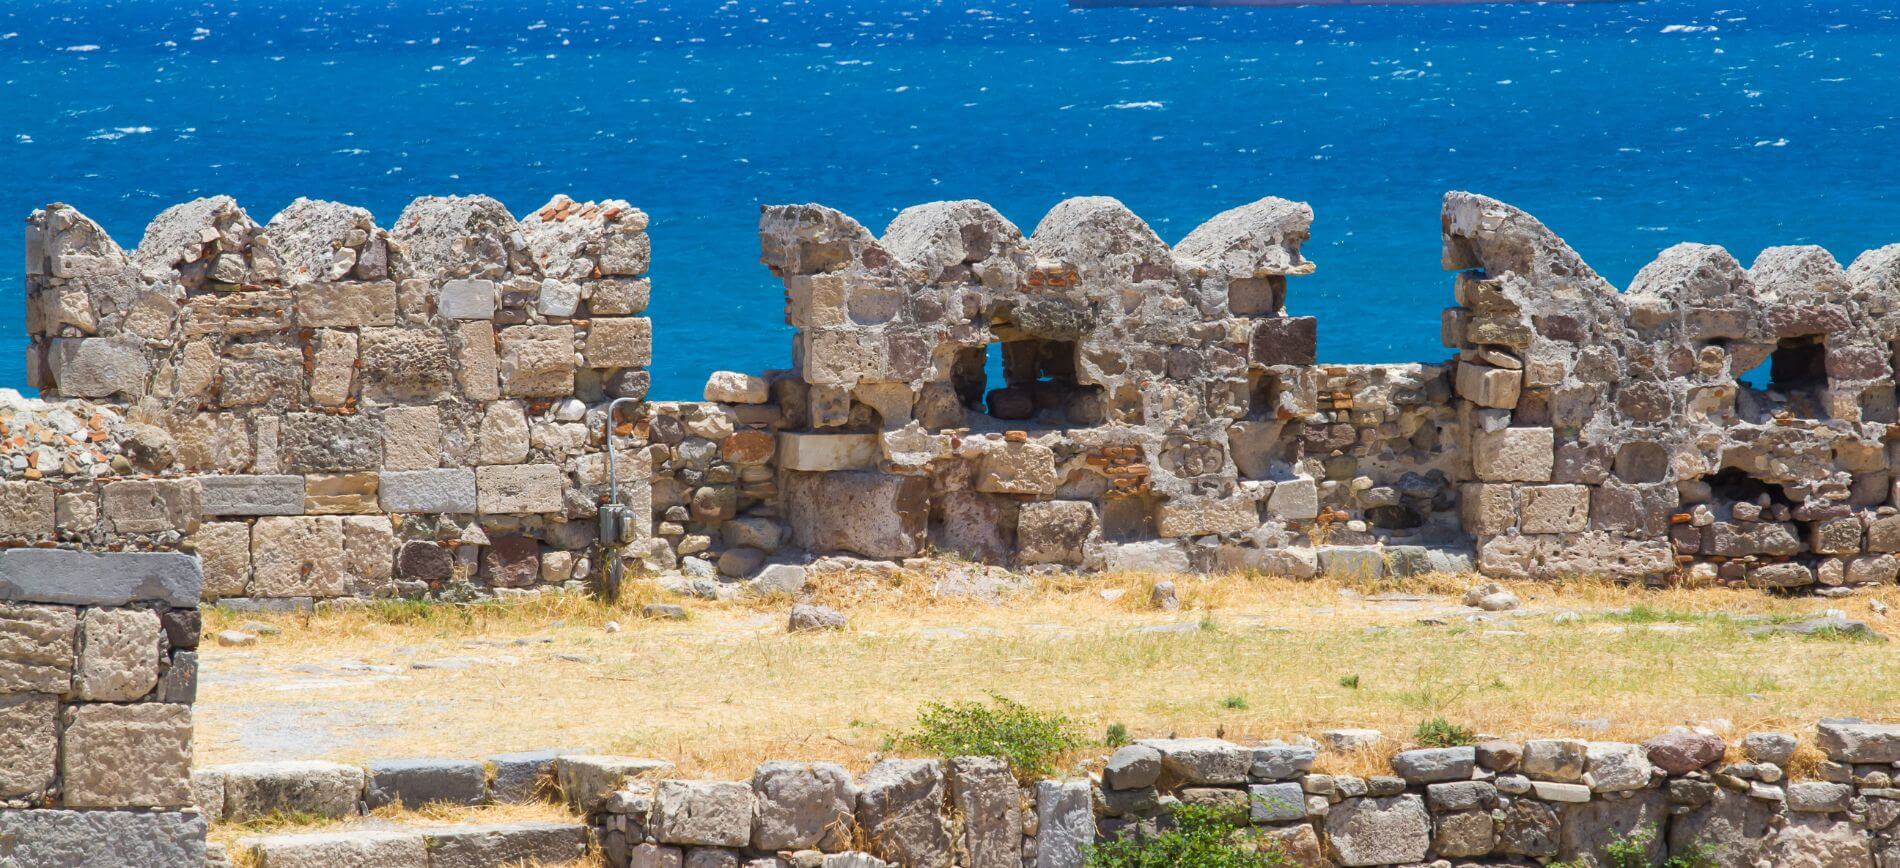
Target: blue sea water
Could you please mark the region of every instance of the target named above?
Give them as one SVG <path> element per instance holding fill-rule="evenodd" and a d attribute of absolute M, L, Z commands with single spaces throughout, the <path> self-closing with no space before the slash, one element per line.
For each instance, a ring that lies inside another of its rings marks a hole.
<path fill-rule="evenodd" d="M 941 2 L 319 0 L 17 0 L 0 8 L 0 212 L 17 219 L 50 200 L 74 203 L 131 247 L 158 210 L 196 195 L 233 194 L 261 223 L 299 195 L 363 204 L 387 226 L 416 195 L 487 192 L 523 215 L 555 194 L 625 198 L 652 214 L 656 397 L 693 398 L 712 369 L 762 370 L 790 363 L 779 284 L 755 261 L 758 205 L 813 200 L 846 210 L 877 232 L 903 206 L 936 199 L 985 198 L 1026 231 L 1060 198 L 1095 193 L 1121 198 L 1172 243 L 1215 212 L 1270 194 L 1309 201 L 1319 214 L 1308 251 L 1321 268 L 1290 287 L 1291 311 L 1320 316 L 1321 359 L 1342 362 L 1438 360 L 1437 311 L 1450 302 L 1450 279 L 1438 270 L 1438 197 L 1449 188 L 1484 191 L 1535 212 L 1620 286 L 1660 249 L 1683 240 L 1725 244 L 1745 262 L 1769 244 L 1821 243 L 1844 262 L 1900 233 L 1900 10 L 1869 0 L 1255 9 L 1067 9 L 1064 0 Z M 24 386 L 20 244 L 0 244 L 0 386 Z"/>

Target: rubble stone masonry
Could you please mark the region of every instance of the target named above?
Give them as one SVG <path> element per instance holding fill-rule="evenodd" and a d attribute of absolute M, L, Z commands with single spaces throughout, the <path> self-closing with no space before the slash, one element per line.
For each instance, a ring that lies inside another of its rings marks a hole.
<path fill-rule="evenodd" d="M 1327 365 L 1315 359 L 1316 321 L 1288 314 L 1288 285 L 1317 267 L 1301 253 L 1314 215 L 1305 204 L 1270 198 L 1223 212 L 1171 247 L 1118 201 L 1097 197 L 1060 202 L 1028 236 L 980 201 L 938 202 L 904 210 L 879 238 L 844 214 L 818 205 L 766 206 L 760 217 L 762 263 L 784 283 L 792 369 L 712 375 L 702 402 L 645 402 L 651 353 L 646 216 L 625 203 L 555 200 L 519 221 L 491 198 L 419 198 L 386 230 L 361 209 L 302 199 L 260 227 L 228 198 L 202 199 L 164 211 L 129 253 L 71 206 L 52 205 L 27 221 L 29 376 L 49 402 L 0 409 L 10 458 L 0 485 L 0 535 L 25 544 L 194 549 L 203 559 L 206 597 L 300 601 L 344 595 L 487 592 L 583 581 L 616 556 L 712 594 L 794 582 L 800 565 L 829 554 L 895 561 L 940 552 L 1018 569 L 1256 570 L 1298 577 L 1474 569 L 1494 577 L 1706 581 L 1823 590 L 1896 580 L 1900 534 L 1893 473 L 1900 244 L 1864 253 L 1845 269 L 1820 247 L 1769 248 L 1747 267 L 1716 246 L 1673 246 L 1619 293 L 1534 217 L 1491 198 L 1451 192 L 1440 217 L 1454 303 L 1439 325 L 1452 357 L 1435 364 Z M 607 438 L 613 437 L 636 541 L 603 550 L 594 517 L 607 496 Z M 635 398 L 609 421 L 609 400 Z"/>

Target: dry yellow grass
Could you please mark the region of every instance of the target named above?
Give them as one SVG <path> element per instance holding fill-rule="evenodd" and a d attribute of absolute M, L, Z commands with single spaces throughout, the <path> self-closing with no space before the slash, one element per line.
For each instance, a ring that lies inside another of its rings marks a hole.
<path fill-rule="evenodd" d="M 1037 588 L 999 604 L 931 597 L 926 577 L 908 573 L 882 579 L 832 578 L 818 598 L 849 613 L 852 627 L 841 633 L 789 635 L 783 629 L 788 600 L 687 604 L 693 617 L 683 622 L 641 620 L 637 608 L 658 592 L 644 589 L 616 608 L 574 596 L 458 607 L 403 605 L 309 615 L 209 615 L 207 631 L 263 620 L 282 630 L 248 649 L 206 645 L 197 720 L 200 765 L 279 755 L 343 760 L 422 755 L 473 757 L 497 751 L 566 747 L 670 759 L 685 773 L 737 777 L 767 758 L 829 759 L 861 769 L 911 724 L 921 703 L 1003 696 L 1070 717 L 1090 737 L 1119 722 L 1135 737 L 1175 734 L 1280 739 L 1338 726 L 1372 726 L 1402 740 L 1422 721 L 1437 716 L 1492 734 L 1643 738 L 1675 725 L 1727 720 L 1736 733 L 1774 727 L 1810 736 L 1815 719 L 1836 714 L 1890 719 L 1900 707 L 1899 652 L 1892 643 L 1787 636 L 1749 637 L 1741 617 L 1792 618 L 1836 608 L 1885 629 L 1870 600 L 1900 609 L 1900 591 L 1891 588 L 1843 599 L 1781 598 L 1750 591 L 1708 589 L 1642 590 L 1591 582 L 1512 584 L 1525 608 L 1481 621 L 1456 601 L 1472 577 L 1442 576 L 1372 587 L 1251 576 L 1175 577 L 1183 610 L 1160 613 L 1146 604 L 1153 575 L 1036 579 Z M 1382 771 L 1382 754 L 1331 760 L 1334 771 Z M 1366 595 L 1386 591 L 1445 594 L 1419 602 L 1378 602 Z M 467 668 L 412 669 L 417 661 L 459 657 Z M 345 667 L 351 660 L 385 668 L 379 672 Z"/>

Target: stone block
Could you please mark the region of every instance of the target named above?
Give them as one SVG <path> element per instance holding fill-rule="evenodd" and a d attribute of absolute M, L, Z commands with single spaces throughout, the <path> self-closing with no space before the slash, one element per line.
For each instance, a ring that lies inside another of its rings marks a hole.
<path fill-rule="evenodd" d="M 1271 517 L 1292 521 L 1309 521 L 1318 516 L 1319 502 L 1317 482 L 1310 478 L 1300 477 L 1277 482 L 1267 498 L 1267 511 Z"/>
<path fill-rule="evenodd" d="M 162 602 L 175 607 L 196 607 L 200 596 L 203 579 L 197 557 L 179 552 L 82 552 L 53 549 L 0 549 L 0 600 L 117 607 L 132 602 Z"/>
<path fill-rule="evenodd" d="M 1517 526 L 1520 517 L 1517 506 L 1517 486 L 1497 483 L 1463 483 L 1459 487 L 1461 525 L 1467 533 L 1479 536 L 1492 536 L 1502 534 Z"/>
<path fill-rule="evenodd" d="M 154 696 L 158 702 L 188 705 L 195 703 L 197 689 L 198 663 L 196 652 L 180 650 L 173 653 L 159 680 Z"/>
<path fill-rule="evenodd" d="M 318 405 L 336 407 L 346 405 L 351 396 L 358 355 L 359 342 L 355 334 L 327 328 L 317 334 L 309 385 L 310 402 Z"/>
<path fill-rule="evenodd" d="M 1647 751 L 1642 745 L 1616 742 L 1589 742 L 1586 749 L 1586 774 L 1593 792 L 1624 792 L 1645 787 L 1649 784 L 1652 770 Z"/>
<path fill-rule="evenodd" d="M 1546 485 L 1542 486 L 1523 486 L 1519 491 L 1521 530 L 1525 533 L 1563 533 L 1582 532 L 1589 529 L 1590 491 L 1586 485 Z"/>
<path fill-rule="evenodd" d="M 382 431 L 378 420 L 366 415 L 336 415 L 320 413 L 289 413 L 283 419 L 280 442 L 286 469 L 294 473 L 331 473 L 372 470 L 382 464 Z"/>
<path fill-rule="evenodd" d="M 444 447 L 444 436 L 439 410 L 433 406 L 391 406 L 383 412 L 383 428 L 382 469 L 387 470 L 423 470 L 437 468 L 442 462 Z"/>
<path fill-rule="evenodd" d="M 1586 770 L 1588 755 L 1588 743 L 1575 739 L 1535 739 L 1524 742 L 1522 764 L 1524 774 L 1534 779 L 1567 783 L 1581 781 Z"/>
<path fill-rule="evenodd" d="M 500 804 L 531 804 L 541 801 L 552 788 L 554 761 L 559 752 L 551 750 L 495 754 L 482 758 L 490 774 L 489 791 L 491 800 Z"/>
<path fill-rule="evenodd" d="M 877 434 L 822 434 L 791 432 L 779 432 L 778 437 L 778 466 L 783 470 L 817 472 L 871 468 L 875 466 L 880 454 L 879 439 Z"/>
<path fill-rule="evenodd" d="M 58 753 L 58 727 L 59 701 L 56 695 L 16 693 L 9 695 L 0 692 L 0 799 L 17 799 L 30 800 L 43 793 L 53 784 Z M 10 812 L 0 810 L 0 817 Z"/>
<path fill-rule="evenodd" d="M 1248 783 L 1253 758 L 1251 749 L 1219 739 L 1209 738 L 1142 739 L 1137 745 L 1154 749 L 1160 753 L 1163 773 L 1161 783 L 1164 788 L 1173 789 L 1183 785 L 1194 786 L 1234 786 Z"/>
<path fill-rule="evenodd" d="M 353 829 L 339 832 L 308 832 L 270 835 L 242 839 L 240 846 L 256 864 L 265 868 L 412 868 L 430 868 L 430 860 L 423 835 L 415 831 L 394 831 Z"/>
<path fill-rule="evenodd" d="M 45 809 L 0 811 L 0 856 L 16 865 L 73 868 L 80 866 L 136 866 L 140 868 L 203 868 L 206 864 L 206 821 L 200 814 L 181 812 L 82 811 Z"/>
<path fill-rule="evenodd" d="M 1468 746 L 1459 747 L 1415 749 L 1397 753 L 1390 760 L 1392 769 L 1409 784 L 1425 784 L 1447 781 L 1469 780 L 1476 767 L 1475 749 Z"/>
<path fill-rule="evenodd" d="M 540 553 L 538 540 L 524 535 L 495 536 L 482 553 L 482 573 L 490 587 L 522 588 L 534 585 L 540 570 Z"/>
<path fill-rule="evenodd" d="M 944 781 L 942 769 L 938 761 L 894 759 L 877 762 L 860 780 L 856 815 L 859 827 L 869 844 L 869 852 L 884 860 L 915 868 L 947 868 L 952 862 L 949 827 L 942 811 L 944 800 Z"/>
<path fill-rule="evenodd" d="M 657 760 L 602 755 L 568 754 L 556 758 L 553 766 L 556 785 L 565 796 L 571 809 L 582 814 L 594 813 L 629 780 L 652 777 L 671 769 L 673 763 Z"/>
<path fill-rule="evenodd" d="M 472 400 L 481 401 L 494 400 L 500 396 L 499 381 L 499 360 L 497 352 L 495 331 L 492 322 L 464 322 L 456 328 L 455 361 L 458 380 L 465 396 Z"/>
<path fill-rule="evenodd" d="M 243 763 L 218 767 L 224 773 L 225 815 L 229 822 L 241 822 L 277 814 L 303 813 L 328 818 L 342 818 L 357 814 L 365 783 L 364 771 L 359 767 L 321 761 L 298 760 Z"/>
<path fill-rule="evenodd" d="M 750 841 L 753 823 L 753 798 L 751 786 L 747 783 L 726 781 L 662 780 L 656 787 L 648 831 L 661 843 L 723 847 L 745 847 Z"/>
<path fill-rule="evenodd" d="M 795 545 L 814 552 L 848 551 L 875 558 L 912 557 L 922 549 L 927 528 L 928 510 L 928 482 L 920 477 L 894 476 L 868 471 L 849 471 L 828 473 L 785 473 L 785 499 Z"/>
<path fill-rule="evenodd" d="M 809 849 L 833 851 L 844 849 L 849 843 L 848 831 L 855 805 L 856 791 L 849 774 L 842 766 L 829 763 L 768 762 L 757 766 L 751 784 L 754 801 L 754 815 L 751 844 L 754 849 L 767 851 Z"/>
<path fill-rule="evenodd" d="M 763 378 L 742 373 L 729 371 L 717 371 L 709 376 L 702 395 L 706 401 L 741 404 L 764 404 L 770 402 L 769 385 Z"/>
<path fill-rule="evenodd" d="M 199 476 L 201 508 L 204 516 L 274 516 L 303 514 L 306 484 L 302 475 Z"/>
<path fill-rule="evenodd" d="M 372 401 L 433 400 L 449 390 L 453 382 L 448 345 L 443 336 L 434 330 L 395 328 L 364 328 L 360 334 L 360 376 L 363 398 Z M 364 468 L 332 468 L 337 469 L 368 469 Z"/>
<path fill-rule="evenodd" d="M 366 784 L 364 799 L 367 808 L 374 809 L 394 803 L 411 810 L 433 803 L 456 805 L 480 805 L 486 800 L 485 768 L 481 762 L 470 760 L 427 758 L 374 760 L 365 766 Z"/>
<path fill-rule="evenodd" d="M 196 479 L 138 479 L 107 483 L 101 490 L 101 506 L 106 528 L 111 533 L 158 533 L 168 531 L 190 532 L 196 528 L 201 514 L 201 500 L 200 487 Z"/>
<path fill-rule="evenodd" d="M 301 397 L 304 383 L 303 355 L 299 347 L 260 343 L 245 343 L 228 347 L 219 361 L 219 371 L 216 378 L 219 388 L 218 403 L 227 408 L 273 405 L 280 406 L 298 401 Z"/>
<path fill-rule="evenodd" d="M 35 693 L 57 695 L 70 691 L 75 660 L 76 610 L 68 607 L 6 604 L 0 602 L 0 695 Z"/>
<path fill-rule="evenodd" d="M 303 328 L 390 326 L 396 323 L 396 285 L 388 280 L 366 283 L 310 283 L 297 287 L 294 292 L 296 324 Z"/>
<path fill-rule="evenodd" d="M 1325 546 L 1317 550 L 1320 572 L 1327 577 L 1350 581 L 1382 578 L 1385 572 L 1385 554 L 1382 547 L 1374 545 L 1359 546 Z"/>
<path fill-rule="evenodd" d="M 650 319 L 642 317 L 614 318 L 601 317 L 591 320 L 583 348 L 583 355 L 589 368 L 606 368 L 644 367 L 650 364 L 652 355 L 652 329 Z"/>
<path fill-rule="evenodd" d="M 1223 497 L 1190 497 L 1172 498 L 1161 503 L 1156 511 L 1157 531 L 1161 537 L 1189 537 L 1217 534 L 1239 533 L 1255 529 L 1261 524 L 1255 500 L 1244 493 Z"/>
<path fill-rule="evenodd" d="M 403 578 L 431 582 L 447 581 L 455 576 L 455 556 L 448 548 L 433 542 L 412 539 L 401 546 L 396 557 L 395 574 Z"/>
<path fill-rule="evenodd" d="M 650 296 L 650 282 L 644 279 L 603 279 L 590 284 L 590 310 L 593 314 L 603 316 L 628 316 L 642 313 L 647 307 Z"/>
<path fill-rule="evenodd" d="M 1496 837 L 1495 821 L 1491 813 L 1484 811 L 1470 811 L 1437 815 L 1434 819 L 1434 832 L 1431 851 L 1441 858 L 1481 857 L 1489 854 L 1495 845 Z"/>
<path fill-rule="evenodd" d="M 434 514 L 474 514 L 478 507 L 477 477 L 475 470 L 462 468 L 445 468 L 437 470 L 387 471 L 380 474 L 378 493 L 381 510 L 391 513 Z"/>
<path fill-rule="evenodd" d="M 55 527 L 55 493 L 53 487 L 43 482 L 0 482 L 0 534 L 12 536 L 36 536 L 53 534 Z"/>
<path fill-rule="evenodd" d="M 334 517 L 267 517 L 259 520 L 252 528 L 252 577 L 247 589 L 250 595 L 265 597 L 335 597 L 348 593 L 348 577 L 341 520 Z"/>
<path fill-rule="evenodd" d="M 1035 789 L 1038 829 L 1035 841 L 1035 868 L 1080 868 L 1085 863 L 1088 849 L 1094 842 L 1096 828 L 1091 806 L 1090 784 L 1087 779 L 1066 781 L 1044 780 L 1038 782 Z"/>
<path fill-rule="evenodd" d="M 479 513 L 494 515 L 507 514 L 558 513 L 563 509 L 562 493 L 566 483 L 566 477 L 559 466 L 547 464 L 485 466 L 476 469 L 477 504 Z"/>
<path fill-rule="evenodd" d="M 1368 866 L 1423 862 L 1426 858 L 1432 842 L 1432 823 L 1422 798 L 1416 795 L 1402 795 L 1393 797 L 1349 799 L 1332 806 L 1325 818 L 1324 825 L 1334 860 L 1342 866 Z"/>
<path fill-rule="evenodd" d="M 519 401 L 501 401 L 490 404 L 483 416 L 477 440 L 476 451 L 479 464 L 518 464 L 526 461 L 531 447 L 530 427 L 525 410 Z"/>
<path fill-rule="evenodd" d="M 1086 545 L 1095 535 L 1098 523 L 1094 505 L 1086 501 L 1036 501 L 1022 504 L 1018 512 L 1016 535 L 1018 559 L 1024 564 L 1049 564 L 1080 565 L 1084 559 Z"/>
<path fill-rule="evenodd" d="M 1317 750 L 1313 747 L 1302 745 L 1272 745 L 1253 748 L 1250 777 L 1255 780 L 1277 781 L 1294 779 L 1309 773 L 1317 757 Z"/>
<path fill-rule="evenodd" d="M 243 414 L 236 412 L 213 413 L 201 411 L 169 427 L 177 442 L 176 461 L 186 471 L 237 475 L 254 469 L 257 455 L 251 426 Z"/>
<path fill-rule="evenodd" d="M 529 822 L 460 826 L 422 829 L 422 834 L 429 857 L 429 868 L 489 868 L 493 866 L 537 865 L 546 866 L 580 864 L 586 855 L 589 837 L 587 827 L 581 823 Z"/>
<path fill-rule="evenodd" d="M 535 325 L 522 325 L 501 329 L 498 334 L 501 395 L 520 397 L 562 397 L 570 394 L 574 387 L 575 354 L 573 345 L 574 331 L 571 326 Z"/>
<path fill-rule="evenodd" d="M 225 775 L 221 769 L 199 769 L 192 773 L 191 784 L 193 805 L 212 822 L 219 822 L 223 820 Z"/>
<path fill-rule="evenodd" d="M 204 522 L 190 538 L 201 561 L 203 573 L 203 594 L 206 599 L 241 596 L 246 593 L 251 572 L 250 525 L 243 522 Z"/>
<path fill-rule="evenodd" d="M 1023 805 L 1018 783 L 1004 760 L 993 757 L 955 757 L 948 762 L 948 771 L 952 803 L 957 817 L 961 820 L 960 851 L 963 856 L 962 868 L 1020 868 L 1022 861 Z"/>
<path fill-rule="evenodd" d="M 975 486 L 976 491 L 992 493 L 1046 495 L 1054 493 L 1060 481 L 1056 469 L 1053 451 L 1049 447 L 1029 442 L 1005 442 L 984 453 L 979 461 Z"/>
<path fill-rule="evenodd" d="M 1461 361 L 1457 366 L 1455 386 L 1457 393 L 1462 397 L 1482 407 L 1508 409 L 1515 408 L 1518 404 L 1523 376 L 1523 370 L 1504 369 L 1476 363 Z"/>
<path fill-rule="evenodd" d="M 304 515 L 352 515 L 378 512 L 378 475 L 375 471 L 337 474 L 312 474 L 306 477 Z"/>
<path fill-rule="evenodd" d="M 1305 366 L 1316 364 L 1317 323 L 1314 317 L 1274 317 L 1256 320 L 1250 343 L 1252 363 L 1264 366 L 1287 365 Z"/>
<path fill-rule="evenodd" d="M 1480 480 L 1490 482 L 1547 482 L 1551 479 L 1554 463 L 1554 431 L 1549 428 L 1506 428 L 1493 431 L 1479 431 L 1472 434 L 1472 459 L 1474 472 Z"/>
<path fill-rule="evenodd" d="M 192 719 L 190 706 L 170 703 L 109 704 L 81 704 L 72 708 L 63 734 L 60 765 L 64 804 L 70 807 L 101 808 L 149 807 L 182 807 L 191 804 Z"/>
<path fill-rule="evenodd" d="M 143 351 L 137 338 L 129 336 L 114 338 L 53 338 L 47 358 L 60 396 L 84 398 L 104 398 L 117 395 L 135 399 L 146 394 L 152 364 Z"/>
<path fill-rule="evenodd" d="M 491 320 L 495 317 L 498 293 L 495 282 L 487 279 L 471 278 L 446 281 L 440 288 L 437 298 L 437 313 L 444 318 L 459 320 Z"/>
<path fill-rule="evenodd" d="M 1850 721 L 1822 720 L 1817 727 L 1816 745 L 1837 763 L 1900 763 L 1900 724 L 1881 724 Z"/>
<path fill-rule="evenodd" d="M 1300 821 L 1306 817 L 1306 801 L 1302 786 L 1298 781 L 1260 785 L 1250 785 L 1248 792 L 1248 802 L 1252 821 L 1257 824 L 1274 824 Z"/>
<path fill-rule="evenodd" d="M 152 610 L 124 608 L 95 608 L 88 610 L 78 623 L 78 648 L 72 690 L 75 699 L 103 702 L 124 702 L 137 700 L 150 692 L 157 683 L 163 646 L 163 633 L 158 616 Z"/>

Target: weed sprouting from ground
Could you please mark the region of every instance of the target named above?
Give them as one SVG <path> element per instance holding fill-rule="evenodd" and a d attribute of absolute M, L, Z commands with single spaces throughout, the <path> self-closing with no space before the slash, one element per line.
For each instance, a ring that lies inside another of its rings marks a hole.
<path fill-rule="evenodd" d="M 1421 745 L 1432 747 L 1455 747 L 1471 745 L 1477 743 L 1477 736 L 1474 731 L 1464 726 L 1452 723 L 1441 717 L 1437 717 L 1422 722 L 1414 729 L 1413 739 Z"/>
<path fill-rule="evenodd" d="M 1180 804 L 1171 811 L 1169 827 L 1152 836 L 1120 838 L 1091 846 L 1087 851 L 1086 868 L 1265 868 L 1291 864 L 1272 843 L 1247 834 L 1248 810 L 1239 806 Z"/>
<path fill-rule="evenodd" d="M 1039 711 L 994 693 L 989 702 L 929 703 L 920 711 L 915 729 L 896 740 L 896 746 L 948 758 L 959 756 L 989 756 L 1004 759 L 1020 779 L 1052 774 L 1055 762 L 1061 755 L 1085 746 L 1086 741 L 1076 734 L 1072 721 L 1062 715 Z"/>

